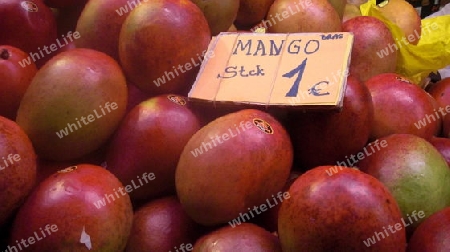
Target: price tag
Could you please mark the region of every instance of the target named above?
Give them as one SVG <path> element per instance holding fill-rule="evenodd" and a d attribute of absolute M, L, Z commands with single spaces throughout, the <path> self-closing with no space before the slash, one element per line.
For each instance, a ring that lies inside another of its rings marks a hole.
<path fill-rule="evenodd" d="M 218 103 L 250 104 L 270 106 L 286 106 L 305 109 L 312 108 L 334 109 L 342 107 L 343 98 L 353 42 L 353 33 L 303 33 L 281 34 L 247 33 L 221 33 L 210 42 L 209 50 L 214 52 L 212 57 L 204 60 L 196 80 L 188 96 L 190 100 L 199 101 L 206 101 Z"/>

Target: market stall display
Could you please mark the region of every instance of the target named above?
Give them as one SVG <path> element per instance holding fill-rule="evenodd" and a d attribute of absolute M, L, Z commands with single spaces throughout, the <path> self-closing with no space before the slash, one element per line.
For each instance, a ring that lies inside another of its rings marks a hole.
<path fill-rule="evenodd" d="M 392 251 L 450 251 L 448 226 L 450 198 L 450 1 L 373 0 L 5 0 L 0 3 L 0 251 L 172 252 L 191 251 L 201 252 Z"/>

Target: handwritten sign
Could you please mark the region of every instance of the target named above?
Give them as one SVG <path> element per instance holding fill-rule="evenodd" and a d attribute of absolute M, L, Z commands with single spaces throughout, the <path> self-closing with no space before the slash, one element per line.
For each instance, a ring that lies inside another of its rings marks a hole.
<path fill-rule="evenodd" d="M 251 104 L 270 106 L 285 106 L 307 108 L 341 108 L 344 94 L 353 39 L 353 34 L 343 32 L 341 33 L 304 33 L 282 34 L 247 33 L 221 33 L 210 42 L 209 50 L 214 51 L 215 56 L 204 61 L 196 80 L 188 96 L 192 100 L 226 103 Z"/>

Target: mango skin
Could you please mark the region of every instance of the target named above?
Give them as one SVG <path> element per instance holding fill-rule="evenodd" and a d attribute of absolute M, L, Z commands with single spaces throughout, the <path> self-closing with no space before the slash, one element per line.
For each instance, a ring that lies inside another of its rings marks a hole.
<path fill-rule="evenodd" d="M 205 16 L 208 22 L 211 31 L 211 35 L 214 36 L 218 35 L 221 32 L 227 32 L 230 27 L 233 23 L 237 16 L 237 13 L 239 8 L 240 0 L 194 0 L 190 0 L 194 3 L 201 9 Z"/>
<path fill-rule="evenodd" d="M 129 82 L 134 84 L 141 90 L 151 96 L 172 93 L 186 96 L 195 80 L 203 58 L 212 58 L 215 54 L 207 51 L 211 38 L 211 32 L 204 14 L 191 0 L 153 0 L 151 1 L 143 1 L 141 5 L 131 11 L 121 27 L 118 46 L 120 62 Z"/>
<path fill-rule="evenodd" d="M 104 144 L 116 129 L 125 113 L 127 102 L 127 89 L 125 77 L 117 62 L 106 54 L 90 49 L 83 49 L 79 48 L 58 54 L 39 70 L 26 92 L 19 107 L 16 121 L 28 135 L 32 142 L 39 157 L 47 160 L 63 161 L 75 159 L 91 153 Z M 60 137 L 57 133 L 66 128 L 68 135 Z M 105 105 L 108 103 L 117 105 L 107 110 Z M 72 133 L 68 128 L 68 124 L 74 124 L 76 128 L 72 125 Z M 81 121 L 83 116 L 86 123 Z"/>
<path fill-rule="evenodd" d="M 139 184 L 138 178 L 146 174 L 154 173 L 155 179 L 147 182 L 143 180 L 143 185 L 139 185 L 139 189 L 134 190 L 129 193 L 133 203 L 145 203 L 152 199 L 175 194 L 175 172 L 179 158 L 185 145 L 196 131 L 200 130 L 200 125 L 196 116 L 191 112 L 185 99 L 174 95 L 162 95 L 145 100 L 137 105 L 125 116 L 110 143 L 106 158 L 107 168 L 125 185 Z M 179 103 L 171 100 L 179 98 Z"/>
<path fill-rule="evenodd" d="M 352 168 L 344 167 L 338 168 L 338 172 L 330 176 L 328 172 L 334 166 L 319 166 L 308 171 L 295 180 L 289 190 L 290 198 L 282 203 L 279 212 L 278 230 L 283 252 L 306 251 L 310 252 L 343 251 L 405 251 L 406 243 L 405 228 L 392 232 L 388 230 L 389 225 L 393 226 L 397 223 L 401 223 L 401 212 L 399 207 L 392 195 L 384 185 L 374 177 Z M 389 236 L 380 240 L 368 247 L 364 242 L 378 232 L 383 232 L 385 227 Z"/>
<path fill-rule="evenodd" d="M 425 215 L 423 218 L 413 219 L 412 223 L 407 227 L 407 236 L 411 235 L 417 227 L 427 219 L 431 215 L 445 208 L 450 206 L 450 170 L 446 161 L 436 148 L 426 140 L 413 134 L 392 134 L 385 137 L 379 138 L 379 141 L 386 141 L 387 147 L 379 149 L 371 155 L 363 159 L 358 165 L 361 170 L 375 177 L 385 185 L 389 189 L 399 205 L 406 223 L 412 222 L 407 218 L 414 212 L 423 211 Z"/>
<path fill-rule="evenodd" d="M 408 243 L 407 252 L 437 251 L 450 251 L 450 245 L 448 241 L 450 233 L 450 206 L 437 212 L 432 215 L 417 228 L 414 232 Z"/>
<path fill-rule="evenodd" d="M 223 227 L 207 234 L 198 239 L 193 248 L 193 252 L 212 252 L 216 251 L 229 252 L 245 252 L 249 251 L 268 252 L 281 252 L 281 248 L 280 243 L 277 237 L 266 230 L 252 223 L 244 223 L 234 228 L 229 226 Z"/>
<path fill-rule="evenodd" d="M 53 174 L 44 180 L 33 190 L 19 210 L 14 219 L 9 240 L 9 245 L 16 245 L 16 241 L 30 237 L 35 237 L 34 242 L 26 247 L 22 246 L 21 251 L 82 251 L 91 252 L 124 251 L 133 224 L 133 210 L 129 196 L 125 192 L 124 187 L 116 177 L 101 166 L 86 164 L 77 165 L 68 167 Z M 44 230 L 46 225 L 53 228 L 49 233 Z M 45 232 L 45 238 L 41 230 Z M 37 232 L 39 239 L 35 236 Z M 107 199 L 105 195 L 109 195 Z"/>
<path fill-rule="evenodd" d="M 196 132 L 183 149 L 176 171 L 175 178 L 176 191 L 181 203 L 189 216 L 195 221 L 206 226 L 212 226 L 228 222 L 242 214 L 247 213 L 249 208 L 261 205 L 281 191 L 289 176 L 293 160 L 293 149 L 289 136 L 281 124 L 270 115 L 262 111 L 251 109 L 245 109 L 216 119 Z M 254 124 L 254 120 L 263 119 L 271 128 L 273 133 L 266 133 Z M 196 149 L 209 144 L 213 147 L 200 154 L 195 157 L 193 153 Z M 226 134 L 230 135 L 227 140 L 222 136 Z M 216 139 L 216 144 L 211 143 L 212 138 Z M 222 135 L 220 139 L 221 143 L 215 138 Z"/>
<path fill-rule="evenodd" d="M 5 117 L 0 116 L 0 176 L 0 227 L 4 227 L 24 202 L 26 198 L 32 191 L 36 183 L 37 171 L 37 158 L 34 149 L 30 140 L 23 130 L 13 121 Z M 0 232 L 0 237 L 2 237 L 2 232 Z"/>

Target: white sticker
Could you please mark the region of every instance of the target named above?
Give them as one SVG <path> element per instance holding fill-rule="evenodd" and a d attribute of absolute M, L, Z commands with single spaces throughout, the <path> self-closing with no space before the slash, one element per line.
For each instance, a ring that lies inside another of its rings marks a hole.
<path fill-rule="evenodd" d="M 80 243 L 85 244 L 88 249 L 91 250 L 92 246 L 91 242 L 90 237 L 85 231 L 85 226 L 83 226 L 83 229 L 81 234 Z"/>
<path fill-rule="evenodd" d="M 34 2 L 28 1 L 22 1 L 21 3 L 21 7 L 26 10 L 30 12 L 38 12 L 38 7 Z"/>

